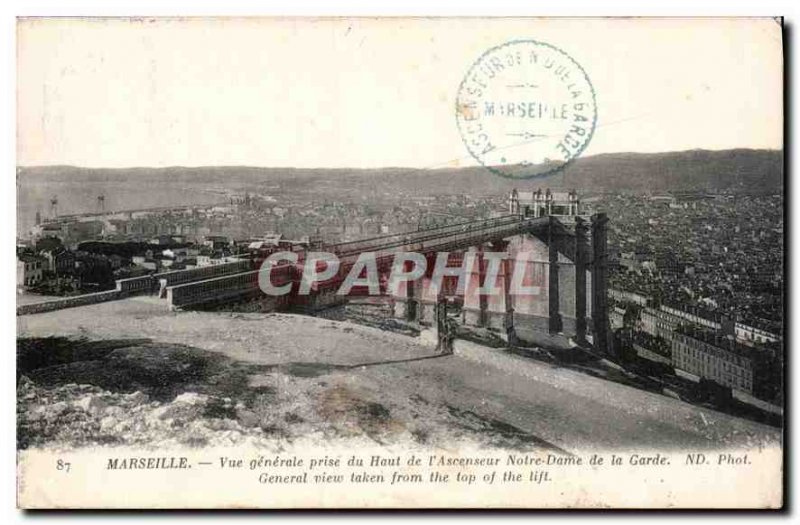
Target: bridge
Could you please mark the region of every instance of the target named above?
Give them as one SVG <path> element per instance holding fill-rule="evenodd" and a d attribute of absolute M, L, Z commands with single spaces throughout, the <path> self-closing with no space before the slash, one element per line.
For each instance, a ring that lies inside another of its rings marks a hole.
<path fill-rule="evenodd" d="M 435 305 L 445 297 L 460 303 L 464 323 L 505 332 L 512 326 L 515 336 L 528 341 L 542 341 L 542 334 L 595 343 L 604 347 L 607 338 L 605 216 L 600 214 L 589 219 L 573 216 L 563 220 L 555 216 L 533 217 L 512 214 L 504 216 L 323 246 L 318 250 L 336 255 L 340 263 L 335 275 L 313 285 L 308 295 L 297 294 L 307 253 L 299 251 L 297 261 L 278 264 L 271 269 L 271 283 L 277 287 L 291 284 L 291 292 L 284 296 L 266 296 L 259 287 L 260 261 L 233 264 L 172 272 L 171 276 L 159 275 L 159 293 L 173 309 L 210 308 L 242 301 L 255 301 L 263 312 L 290 307 L 312 311 L 344 303 L 348 297 L 366 294 L 367 288 L 355 286 L 345 296 L 336 293 L 362 253 L 373 253 L 380 278 L 380 291 L 391 303 L 396 317 L 426 325 L 435 325 Z M 404 251 L 423 255 L 428 262 L 426 273 L 414 281 L 402 282 L 394 294 L 389 291 L 388 281 L 396 256 Z M 461 292 L 456 287 L 457 277 L 445 277 L 441 286 L 434 286 L 432 273 L 436 256 L 443 252 L 449 252 L 448 267 L 460 266 L 468 253 L 476 260 Z M 493 284 L 499 293 L 485 294 L 487 274 L 491 252 L 503 253 L 500 269 Z M 517 271 L 530 292 L 513 295 L 512 277 Z"/>
<path fill-rule="evenodd" d="M 560 217 L 551 215 L 534 217 L 513 213 L 508 215 L 427 229 L 321 246 L 317 251 L 334 254 L 340 262 L 335 274 L 311 286 L 309 295 L 298 292 L 309 251 L 296 251 L 296 261 L 279 262 L 270 268 L 271 283 L 277 287 L 289 285 L 290 292 L 281 296 L 266 295 L 258 285 L 263 259 L 247 259 L 219 265 L 164 272 L 117 281 L 115 290 L 104 293 L 98 300 L 111 300 L 138 294 L 158 295 L 172 309 L 210 309 L 251 301 L 259 311 L 271 311 L 291 307 L 311 312 L 346 302 L 348 296 L 364 295 L 369 291 L 365 286 L 354 286 L 345 296 L 336 293 L 363 253 L 373 254 L 379 276 L 381 295 L 391 302 L 395 317 L 424 325 L 436 325 L 436 305 L 447 299 L 460 305 L 464 324 L 498 331 L 507 336 L 533 342 L 573 339 L 578 342 L 591 342 L 596 347 L 605 348 L 607 336 L 606 291 L 606 215 Z M 398 253 L 419 253 L 428 263 L 424 274 L 391 290 L 387 283 Z M 437 284 L 432 275 L 437 255 L 448 252 L 447 267 L 461 267 L 466 256 L 474 258 L 464 283 L 458 288 L 458 277 L 448 275 Z M 493 274 L 489 268 L 492 259 L 500 259 L 499 267 Z M 515 282 L 525 287 L 526 293 L 515 293 Z"/>

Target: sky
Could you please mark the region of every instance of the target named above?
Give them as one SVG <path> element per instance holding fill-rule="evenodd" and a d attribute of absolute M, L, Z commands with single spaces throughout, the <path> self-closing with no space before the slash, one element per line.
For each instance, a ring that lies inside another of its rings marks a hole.
<path fill-rule="evenodd" d="M 533 39 L 560 47 L 584 68 L 596 92 L 598 118 L 595 133 L 583 156 L 617 152 L 655 152 L 694 149 L 783 148 L 782 51 L 780 26 L 771 19 L 374 19 L 22 19 L 17 26 L 17 165 L 68 165 L 96 167 L 243 165 L 273 167 L 435 167 L 476 165 L 463 144 L 454 116 L 457 88 L 472 64 L 488 49 L 511 40 Z"/>

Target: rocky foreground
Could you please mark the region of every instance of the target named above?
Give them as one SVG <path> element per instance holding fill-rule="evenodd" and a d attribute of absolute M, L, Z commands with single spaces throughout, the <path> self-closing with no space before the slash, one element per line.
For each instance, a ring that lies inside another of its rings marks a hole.
<path fill-rule="evenodd" d="M 220 354 L 186 346 L 135 341 L 90 341 L 83 339 L 46 338 L 19 340 L 20 375 L 17 389 L 18 447 L 71 448 L 102 446 L 131 446 L 152 448 L 250 445 L 268 447 L 300 439 L 320 441 L 364 437 L 377 444 L 404 442 L 450 446 L 460 441 L 516 448 L 539 447 L 557 449 L 516 428 L 447 406 L 430 405 L 421 397 L 403 403 L 382 405 L 345 379 L 350 368 L 302 363 L 268 366 L 233 361 Z"/>
<path fill-rule="evenodd" d="M 178 395 L 173 401 L 166 403 L 151 400 L 149 396 L 139 391 L 128 394 L 115 393 L 90 385 L 77 385 L 72 383 L 50 389 L 38 387 L 24 376 L 18 384 L 18 432 L 20 448 L 39 447 L 66 447 L 71 448 L 102 445 L 139 445 L 152 446 L 181 445 L 232 445 L 264 434 L 242 426 L 235 418 L 237 410 L 242 410 L 243 406 L 236 406 L 230 398 L 221 399 L 190 392 Z"/>
<path fill-rule="evenodd" d="M 461 341 L 455 355 L 441 356 L 412 336 L 341 321 L 286 314 L 237 314 L 165 311 L 162 304 L 135 299 L 18 318 L 18 447 L 68 448 L 98 446 L 195 446 L 251 444 L 273 447 L 300 439 L 325 443 L 340 439 L 360 439 L 376 444 L 409 443 L 450 448 L 467 442 L 474 446 L 527 450 L 645 449 L 747 447 L 781 443 L 781 429 L 763 425 L 504 351 Z"/>

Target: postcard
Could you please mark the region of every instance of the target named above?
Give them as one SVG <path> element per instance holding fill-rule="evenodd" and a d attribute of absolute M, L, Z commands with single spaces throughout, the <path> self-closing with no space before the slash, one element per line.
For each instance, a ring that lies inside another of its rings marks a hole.
<path fill-rule="evenodd" d="M 17 20 L 17 498 L 24 509 L 435 509 L 778 509 L 784 506 L 784 294 L 783 20 L 779 18 L 36 18 Z"/>

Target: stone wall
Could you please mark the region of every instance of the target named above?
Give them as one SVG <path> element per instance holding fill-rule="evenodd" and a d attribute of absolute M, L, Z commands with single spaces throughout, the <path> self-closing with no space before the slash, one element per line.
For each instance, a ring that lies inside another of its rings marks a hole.
<path fill-rule="evenodd" d="M 69 297 L 37 303 L 17 306 L 17 316 L 42 313 L 67 308 L 89 305 L 119 299 L 124 295 L 117 289 L 106 291 Z"/>

